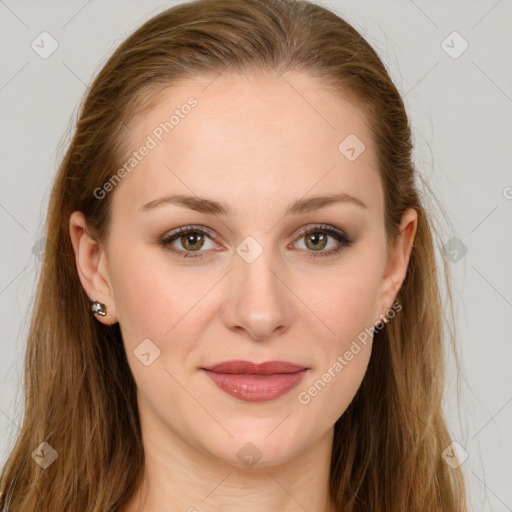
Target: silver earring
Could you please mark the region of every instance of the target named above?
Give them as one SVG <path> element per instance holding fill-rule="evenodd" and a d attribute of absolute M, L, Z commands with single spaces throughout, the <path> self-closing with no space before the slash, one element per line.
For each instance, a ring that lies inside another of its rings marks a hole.
<path fill-rule="evenodd" d="M 95 315 L 102 316 L 106 316 L 107 312 L 107 308 L 105 304 L 97 301 L 95 300 L 91 300 L 90 302 L 91 306 L 91 310 Z"/>

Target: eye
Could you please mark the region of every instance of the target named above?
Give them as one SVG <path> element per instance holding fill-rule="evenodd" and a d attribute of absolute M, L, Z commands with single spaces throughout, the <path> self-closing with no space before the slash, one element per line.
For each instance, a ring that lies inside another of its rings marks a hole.
<path fill-rule="evenodd" d="M 304 254 L 308 257 L 327 257 L 336 255 L 344 248 L 349 246 L 353 243 L 344 232 L 330 226 L 322 225 L 307 228 L 301 232 L 299 240 L 305 239 L 304 245 L 308 254 Z M 329 244 L 329 238 L 334 239 L 338 244 L 334 243 L 334 247 L 331 246 L 330 250 L 324 250 Z"/>
<path fill-rule="evenodd" d="M 171 252 L 185 258 L 191 258 L 204 257 L 200 254 L 192 254 L 195 252 L 205 252 L 201 250 L 205 247 L 205 239 L 208 238 L 212 241 L 212 234 L 208 229 L 191 226 L 186 227 L 182 227 L 166 236 L 159 241 L 160 245 Z M 210 249 L 213 248 L 206 245 L 206 249 Z M 216 247 L 214 243 L 212 247 Z"/>

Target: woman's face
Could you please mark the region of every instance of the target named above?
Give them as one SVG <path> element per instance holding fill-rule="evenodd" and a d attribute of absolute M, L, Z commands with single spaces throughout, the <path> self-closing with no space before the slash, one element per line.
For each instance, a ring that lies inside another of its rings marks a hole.
<path fill-rule="evenodd" d="M 112 223 L 95 284 L 87 290 L 90 296 L 107 304 L 109 316 L 98 319 L 108 324 L 119 320 L 130 367 L 137 385 L 140 416 L 145 429 L 160 440 L 171 439 L 191 449 L 238 466 L 273 465 L 284 462 L 331 436 L 333 425 L 349 405 L 364 378 L 371 351 L 371 328 L 393 303 L 405 274 L 415 227 L 415 212 L 408 212 L 401 241 L 391 253 L 386 252 L 383 190 L 377 173 L 377 156 L 362 113 L 354 106 L 327 93 L 313 78 L 295 72 L 277 78 L 255 73 L 249 77 L 222 75 L 213 80 L 196 78 L 170 87 L 156 107 L 135 124 L 129 142 L 135 154 L 113 185 L 101 189 L 112 196 Z M 257 364 L 272 361 L 288 362 L 298 367 L 282 368 L 266 365 L 267 376 L 239 375 L 240 365 L 211 372 L 204 370 L 220 363 L 241 360 Z"/>

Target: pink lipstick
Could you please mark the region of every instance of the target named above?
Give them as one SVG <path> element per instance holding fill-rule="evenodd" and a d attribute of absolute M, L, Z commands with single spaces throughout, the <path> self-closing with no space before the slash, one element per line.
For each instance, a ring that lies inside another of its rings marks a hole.
<path fill-rule="evenodd" d="M 247 402 L 257 402 L 273 400 L 285 394 L 298 385 L 308 370 L 306 367 L 283 361 L 270 361 L 259 364 L 241 360 L 232 360 L 202 369 L 206 374 L 221 390 L 234 397 Z"/>

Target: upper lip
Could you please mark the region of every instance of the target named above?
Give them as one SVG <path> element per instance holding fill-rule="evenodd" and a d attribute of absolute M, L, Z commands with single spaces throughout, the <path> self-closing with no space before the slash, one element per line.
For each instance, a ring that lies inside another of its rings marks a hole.
<path fill-rule="evenodd" d="M 233 360 L 220 363 L 213 366 L 203 368 L 203 369 L 217 373 L 238 374 L 273 375 L 271 374 L 284 374 L 295 373 L 306 369 L 306 367 L 288 362 L 284 361 L 269 361 L 258 364 L 249 361 L 239 360 Z"/>

